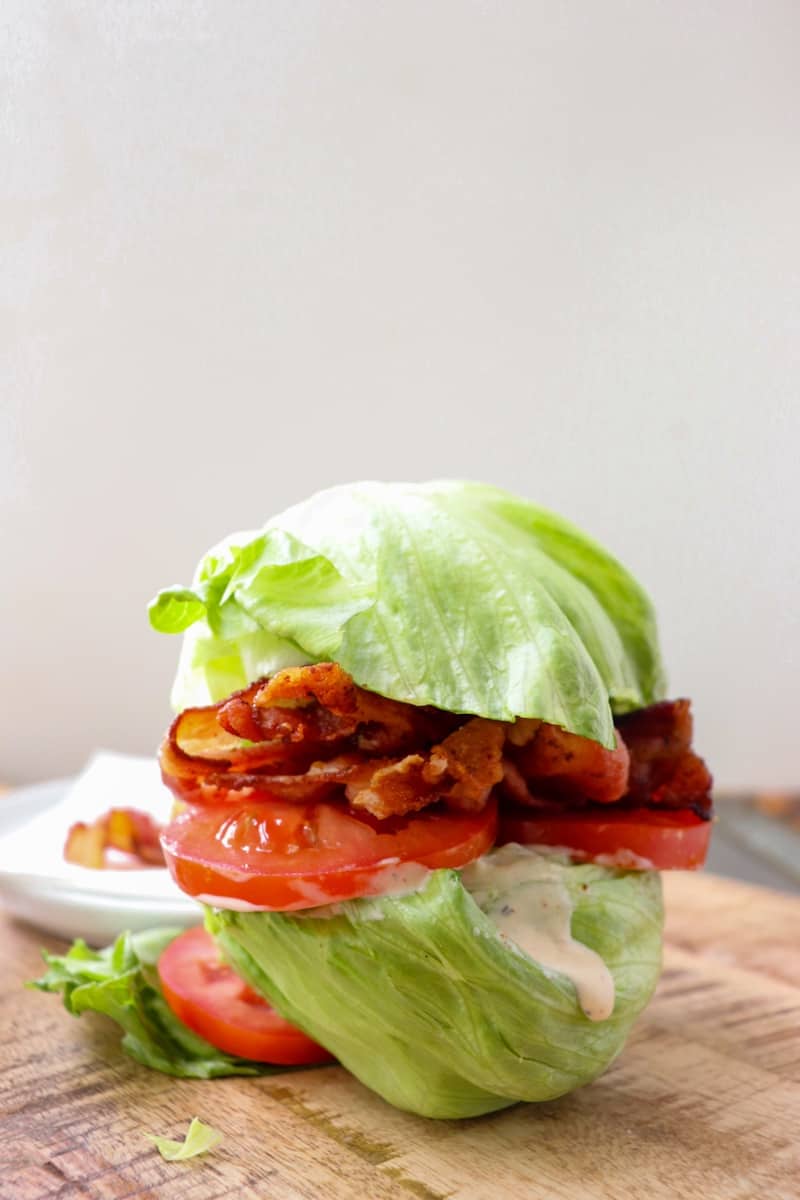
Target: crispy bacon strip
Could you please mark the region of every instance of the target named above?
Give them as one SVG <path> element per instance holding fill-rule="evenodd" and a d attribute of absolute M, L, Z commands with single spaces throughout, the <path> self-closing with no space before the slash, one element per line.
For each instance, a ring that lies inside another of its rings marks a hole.
<path fill-rule="evenodd" d="M 710 816 L 712 802 L 711 797 L 712 777 L 704 762 L 691 748 L 693 725 L 690 703 L 686 698 L 675 701 L 664 701 L 618 718 L 618 728 L 629 749 L 631 760 L 629 785 L 625 799 L 633 804 L 652 804 L 670 808 L 691 807 L 699 816 Z"/>
<path fill-rule="evenodd" d="M 280 741 L 286 744 L 314 744 L 320 752 L 325 746 L 341 744 L 354 736 L 359 749 L 372 754 L 386 754 L 433 741 L 451 731 L 460 720 L 440 710 L 415 706 L 384 698 L 356 686 L 351 677 L 336 663 L 321 663 L 299 668 L 289 668 L 231 698 L 219 710 L 219 722 L 231 732 L 254 741 Z"/>
<path fill-rule="evenodd" d="M 381 819 L 418 810 L 441 799 L 451 807 L 469 811 L 480 811 L 487 802 L 492 789 L 502 778 L 502 749 L 506 730 L 501 723 L 480 718 L 472 718 L 425 754 L 415 753 L 378 767 L 367 779 L 352 779 L 346 786 L 346 796 L 353 807 L 365 809 Z"/>
<path fill-rule="evenodd" d="M 541 724 L 525 746 L 519 736 L 506 747 L 508 757 L 501 791 L 510 801 L 530 807 L 550 806 L 555 799 L 574 804 L 617 802 L 629 807 L 653 806 L 691 809 L 701 816 L 709 817 L 712 806 L 712 778 L 703 760 L 691 750 L 692 722 L 689 700 L 664 701 L 616 718 L 618 747 L 614 752 L 550 725 Z"/>
<path fill-rule="evenodd" d="M 502 797 L 513 804 L 536 808 L 552 807 L 553 800 L 548 797 L 534 794 L 516 764 L 509 758 L 503 758 L 503 776 L 499 786 L 499 792 Z"/>
<path fill-rule="evenodd" d="M 391 759 L 421 745 L 426 748 L 455 729 L 464 718 L 430 708 L 421 708 L 384 698 L 357 687 L 338 664 L 324 663 L 301 668 L 290 668 L 237 693 L 219 705 L 187 709 L 174 720 L 160 754 L 163 781 L 185 801 L 207 803 L 225 799 L 228 792 L 261 793 L 299 801 L 318 801 L 346 783 L 368 755 L 382 758 L 375 768 L 391 765 Z M 322 768 L 333 754 L 340 759 L 348 754 L 360 757 L 336 768 Z"/>
<path fill-rule="evenodd" d="M 324 663 L 279 672 L 210 707 L 188 709 L 175 719 L 161 750 L 163 780 L 183 801 L 216 804 L 235 797 L 278 798 L 305 804 L 339 797 L 381 819 L 416 811 L 438 801 L 466 810 L 481 810 L 495 787 L 512 802 L 534 806 L 560 801 L 575 804 L 599 803 L 654 804 L 710 810 L 710 777 L 703 763 L 691 750 L 691 717 L 687 700 L 656 705 L 618 720 L 617 747 L 613 750 L 538 720 L 527 719 L 508 724 L 476 717 L 471 718 L 390 700 L 359 688 L 338 664 Z"/>
<path fill-rule="evenodd" d="M 513 753 L 513 761 L 526 782 L 546 791 L 553 797 L 579 795 L 592 802 L 607 803 L 619 800 L 628 789 L 629 755 L 626 745 L 617 734 L 617 749 L 609 750 L 596 742 L 542 722 L 538 726 L 529 742 Z"/>

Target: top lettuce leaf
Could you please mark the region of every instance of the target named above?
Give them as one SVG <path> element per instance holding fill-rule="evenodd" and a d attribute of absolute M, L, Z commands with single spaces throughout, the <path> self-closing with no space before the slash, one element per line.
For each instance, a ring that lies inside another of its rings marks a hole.
<path fill-rule="evenodd" d="M 537 717 L 612 747 L 614 713 L 647 705 L 665 694 L 654 614 L 649 598 L 630 574 L 598 545 L 564 519 L 501 490 L 477 483 L 441 481 L 422 484 L 357 483 L 323 491 L 269 521 L 262 531 L 229 538 L 202 560 L 191 588 L 173 587 L 160 592 L 150 607 L 150 622 L 159 632 L 187 633 L 173 695 L 176 707 L 213 702 L 284 666 L 329 659 L 339 662 L 361 686 L 393 699 L 493 718 Z"/>

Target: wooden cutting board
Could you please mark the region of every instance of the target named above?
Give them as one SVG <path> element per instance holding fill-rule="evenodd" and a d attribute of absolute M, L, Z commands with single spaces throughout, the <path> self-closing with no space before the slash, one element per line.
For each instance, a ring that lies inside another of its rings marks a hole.
<path fill-rule="evenodd" d="M 135 1200 L 210 1200 L 224 1196 L 244 1200 L 352 1200 L 492 1200 L 509 1197 L 530 1200 L 746 1200 L 799 1200 L 800 1191 L 800 899 L 714 877 L 672 874 L 666 878 L 668 915 L 665 971 L 657 994 L 617 1063 L 597 1083 L 561 1100 L 461 1122 L 431 1122 L 392 1110 L 338 1067 L 252 1080 L 178 1082 L 140 1067 L 118 1052 L 116 1032 L 102 1018 L 69 1018 L 56 997 L 21 991 L 21 982 L 39 973 L 38 947 L 46 938 L 0 919 L 0 1196 L 5 1200 Z M 194 1114 L 222 1129 L 225 1143 L 205 1159 L 165 1164 L 142 1134 L 147 1131 L 180 1137 Z"/>

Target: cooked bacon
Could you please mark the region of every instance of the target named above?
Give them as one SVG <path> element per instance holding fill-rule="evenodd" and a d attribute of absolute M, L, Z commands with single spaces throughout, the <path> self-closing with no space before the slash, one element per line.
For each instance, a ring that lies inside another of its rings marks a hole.
<path fill-rule="evenodd" d="M 308 756 L 288 749 L 280 742 L 258 742 L 252 745 L 245 744 L 220 725 L 217 718 L 219 706 L 186 709 L 173 721 L 161 746 L 160 761 L 162 779 L 177 797 L 188 802 L 211 803 L 226 799 L 229 789 L 256 789 L 263 786 L 264 775 L 253 773 L 268 770 L 289 772 L 301 778 L 308 766 Z"/>
<path fill-rule="evenodd" d="M 540 793 L 534 794 L 518 768 L 510 758 L 504 758 L 503 763 L 503 776 L 498 786 L 500 796 L 513 804 L 534 808 L 543 808 L 552 807 L 554 799 Z"/>
<path fill-rule="evenodd" d="M 713 780 L 704 762 L 691 748 L 693 725 L 690 702 L 685 699 L 661 702 L 618 718 L 617 726 L 629 749 L 631 759 L 629 785 L 625 800 L 635 805 L 648 804 L 672 808 L 689 807 L 703 817 L 711 813 L 711 791 Z"/>
<path fill-rule="evenodd" d="M 513 760 L 525 781 L 536 791 L 543 792 L 554 798 L 579 796 L 592 802 L 609 803 L 621 799 L 628 787 L 629 755 L 625 744 L 617 734 L 617 748 L 611 751 L 596 742 L 542 722 L 533 733 L 531 740 L 513 753 Z"/>
<path fill-rule="evenodd" d="M 481 718 L 471 718 L 431 751 L 426 777 L 438 786 L 448 779 L 454 781 L 445 794 L 451 806 L 468 811 L 481 810 L 485 805 L 492 787 L 501 781 L 503 774 L 502 756 L 507 727 L 502 723 Z"/>
<path fill-rule="evenodd" d="M 501 789 L 512 802 L 535 808 L 554 800 L 568 801 L 572 805 L 617 802 L 630 807 L 653 806 L 693 809 L 699 816 L 710 816 L 712 778 L 703 760 L 691 750 L 692 722 L 689 700 L 664 701 L 616 718 L 618 749 L 610 752 L 596 743 L 547 724 L 540 724 L 525 745 L 518 733 L 515 745 L 507 746 L 509 762 Z"/>
<path fill-rule="evenodd" d="M 299 767 L 291 773 L 285 773 L 291 769 L 284 764 L 281 773 L 277 771 L 270 773 L 263 769 L 238 770 L 235 765 L 222 760 L 199 764 L 177 749 L 169 735 L 161 745 L 160 760 L 162 780 L 178 798 L 188 803 L 213 804 L 247 796 L 257 799 L 279 798 L 301 802 L 313 802 L 324 799 L 341 783 L 338 767 L 330 771 L 315 770 L 315 767 L 328 767 L 325 763 Z"/>
<path fill-rule="evenodd" d="M 346 786 L 345 793 L 347 799 L 353 808 L 366 810 L 381 820 L 396 815 L 403 815 L 426 807 L 439 797 L 424 779 L 425 755 L 411 754 L 400 759 L 377 766 L 373 763 L 365 763 L 359 778 L 354 779 Z"/>
<path fill-rule="evenodd" d="M 266 684 L 261 683 L 234 695 L 220 707 L 218 717 L 219 723 L 231 733 L 254 742 L 263 742 L 283 746 L 312 743 L 320 748 L 327 744 L 342 742 L 356 731 L 359 724 L 355 714 L 338 713 L 311 700 L 296 700 L 289 696 L 283 698 L 277 691 L 271 704 L 265 704 L 264 692 L 287 672 L 282 672 Z"/>
<path fill-rule="evenodd" d="M 236 798 L 279 799 L 301 803 L 338 798 L 381 819 L 413 812 L 439 801 L 464 810 L 482 810 L 494 788 L 514 803 L 535 806 L 560 801 L 571 804 L 603 803 L 656 804 L 710 809 L 710 777 L 702 761 L 691 752 L 691 717 L 687 700 L 656 705 L 620 719 L 615 750 L 536 719 L 522 719 L 510 724 L 397 702 L 360 689 L 336 663 L 286 669 L 235 694 L 216 706 L 187 709 L 174 720 L 161 751 L 162 777 L 177 796 L 190 803 L 217 803 Z"/>
<path fill-rule="evenodd" d="M 164 858 L 159 839 L 160 828 L 148 813 L 131 808 L 111 808 L 91 823 L 76 822 L 69 829 L 62 854 L 67 862 L 93 869 L 165 866 Z"/>
<path fill-rule="evenodd" d="M 187 709 L 175 719 L 160 752 L 163 782 L 187 802 L 211 803 L 226 799 L 227 792 L 270 795 L 297 801 L 320 800 L 347 784 L 368 755 L 379 757 L 368 773 L 394 765 L 394 759 L 421 745 L 427 748 L 454 730 L 464 719 L 432 708 L 421 708 L 384 698 L 357 687 L 338 664 L 324 663 L 301 668 L 289 668 L 236 693 L 219 705 Z M 339 761 L 336 768 L 329 762 L 331 754 Z"/>
<path fill-rule="evenodd" d="M 248 739 L 315 745 L 320 752 L 326 745 L 343 743 L 354 736 L 359 749 L 372 754 L 386 754 L 433 741 L 451 731 L 460 719 L 433 708 L 419 707 L 385 698 L 357 687 L 350 676 L 336 663 L 322 663 L 300 668 L 288 668 L 240 693 L 224 703 L 219 713 L 219 721 L 228 730 Z"/>
<path fill-rule="evenodd" d="M 346 786 L 346 796 L 352 807 L 365 809 L 381 819 L 418 810 L 438 800 L 444 800 L 450 807 L 470 811 L 483 810 L 493 787 L 503 778 L 502 751 L 506 728 L 500 723 L 481 718 L 472 718 L 425 754 L 415 753 L 396 761 L 380 765 L 366 781 L 353 779 Z"/>
<path fill-rule="evenodd" d="M 507 732 L 507 739 L 510 746 L 521 747 L 531 742 L 543 722 L 539 719 L 525 718 L 518 718 L 513 722 L 509 724 Z"/>
<path fill-rule="evenodd" d="M 678 756 L 690 749 L 693 732 L 693 724 L 690 701 L 685 698 L 672 701 L 663 701 L 618 717 L 616 724 L 629 747 L 633 748 L 637 764 L 641 764 Z"/>

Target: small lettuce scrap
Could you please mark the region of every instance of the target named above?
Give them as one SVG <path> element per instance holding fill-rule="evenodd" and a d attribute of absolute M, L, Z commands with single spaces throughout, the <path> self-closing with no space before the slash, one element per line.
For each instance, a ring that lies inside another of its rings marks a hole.
<path fill-rule="evenodd" d="M 478 906 L 455 870 L 435 870 L 422 890 L 401 896 L 358 899 L 322 913 L 247 913 L 207 909 L 206 926 L 238 973 L 282 1014 L 331 1051 L 358 1079 L 396 1106 L 427 1117 L 452 1118 L 471 1117 L 521 1102 L 553 1099 L 591 1081 L 605 1069 L 621 1049 L 634 1020 L 652 994 L 660 972 L 662 915 L 660 877 L 654 872 L 626 872 L 588 864 L 559 866 L 572 904 L 571 935 L 602 956 L 615 982 L 615 1006 L 609 1019 L 591 1022 L 582 1012 L 571 980 L 546 968 L 501 939 L 491 919 Z"/>
<path fill-rule="evenodd" d="M 187 633 L 172 696 L 176 708 L 218 701 L 257 678 L 287 666 L 328 659 L 339 662 L 360 686 L 392 699 L 503 720 L 535 716 L 613 747 L 613 714 L 644 706 L 664 696 L 664 682 L 652 605 L 637 581 L 609 554 L 566 520 L 502 490 L 477 483 L 441 481 L 424 484 L 360 483 L 333 488 L 285 511 L 255 533 L 233 535 L 203 558 L 191 587 L 165 588 L 150 605 L 150 622 L 159 632 Z"/>
<path fill-rule="evenodd" d="M 193 1117 L 184 1140 L 180 1141 L 153 1134 L 144 1134 L 156 1147 L 163 1159 L 167 1161 L 184 1161 L 209 1152 L 221 1143 L 223 1139 L 222 1133 L 213 1127 L 205 1124 L 196 1117 Z"/>
<path fill-rule="evenodd" d="M 159 985 L 156 964 L 161 952 L 183 931 L 173 928 L 121 934 L 112 946 L 95 952 L 79 938 L 65 955 L 44 954 L 47 970 L 44 976 L 30 985 L 43 991 L 61 993 L 66 1010 L 76 1016 L 86 1011 L 98 1012 L 113 1019 L 124 1031 L 121 1048 L 139 1063 L 174 1076 L 201 1079 L 230 1075 L 254 1075 L 283 1070 L 225 1054 L 188 1029 L 172 1012 L 164 999 Z"/>

